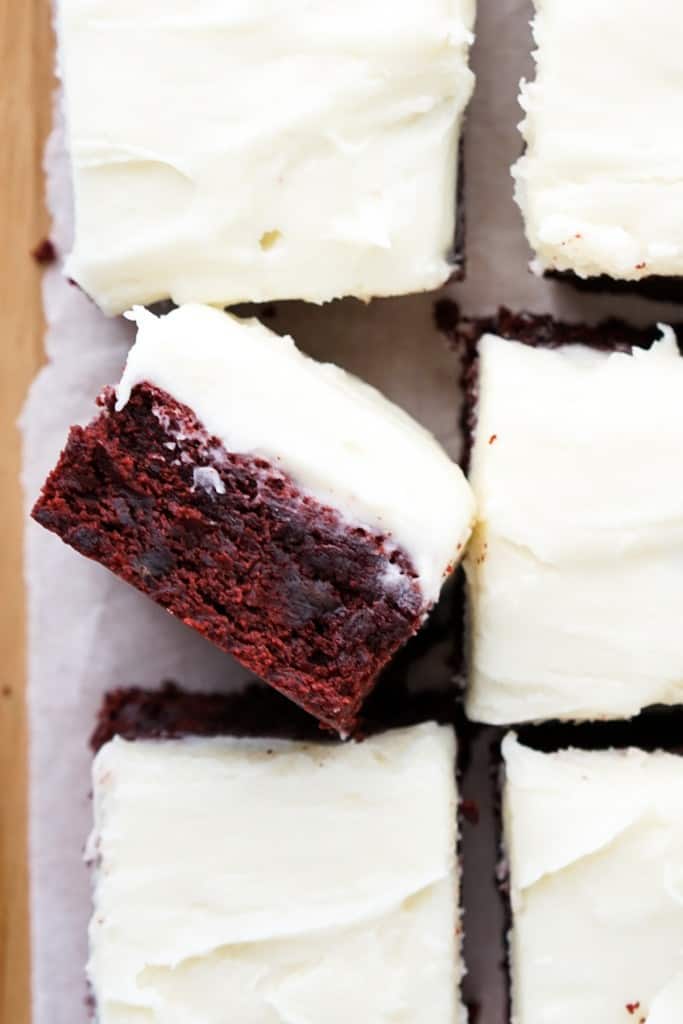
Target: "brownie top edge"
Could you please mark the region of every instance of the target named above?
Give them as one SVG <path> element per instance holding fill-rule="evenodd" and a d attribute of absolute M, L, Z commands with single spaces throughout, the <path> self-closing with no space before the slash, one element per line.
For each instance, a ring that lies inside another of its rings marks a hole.
<path fill-rule="evenodd" d="M 504 306 L 500 307 L 495 315 L 483 317 L 463 317 L 457 304 L 448 299 L 441 299 L 435 304 L 434 317 L 437 328 L 448 336 L 453 343 L 467 355 L 474 358 L 479 340 L 486 334 L 493 334 L 506 339 L 537 347 L 557 348 L 566 345 L 582 345 L 604 351 L 626 351 L 634 347 L 648 347 L 661 334 L 656 323 L 645 327 L 636 327 L 618 318 L 608 318 L 594 325 L 557 320 L 550 314 L 536 314 L 525 311 L 515 312 Z M 672 327 L 677 336 L 679 348 L 683 354 L 683 323 L 671 323 Z"/>
<path fill-rule="evenodd" d="M 194 693 L 183 690 L 174 682 L 166 682 L 156 690 L 133 686 L 117 688 L 105 694 L 90 741 L 90 747 L 95 752 L 116 736 L 128 740 L 169 739 L 228 736 L 238 738 L 277 739 L 325 743 L 338 741 L 337 735 L 320 724 L 295 704 L 263 684 L 251 683 L 240 693 Z M 387 681 L 367 700 L 353 738 L 359 740 L 389 729 L 415 725 L 428 721 L 455 726 L 458 710 L 453 691 L 427 691 L 413 694 L 406 686 Z"/>

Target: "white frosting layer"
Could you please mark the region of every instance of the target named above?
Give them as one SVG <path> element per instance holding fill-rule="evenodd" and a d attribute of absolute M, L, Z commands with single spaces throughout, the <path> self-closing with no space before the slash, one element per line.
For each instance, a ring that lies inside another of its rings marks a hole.
<path fill-rule="evenodd" d="M 459 953 L 455 935 L 458 918 L 454 738 L 451 728 L 427 724 L 371 738 L 361 744 L 320 745 L 229 739 L 127 742 L 117 738 L 102 749 L 94 762 L 95 828 L 89 850 L 97 859 L 88 974 L 97 1001 L 99 1024 L 226 1024 L 345 1024 L 350 1021 L 458 1024 Z"/>
<path fill-rule="evenodd" d="M 664 328 L 665 339 L 632 354 L 604 354 L 578 345 L 557 350 L 539 349 L 487 335 L 481 340 L 478 421 L 470 474 L 480 517 L 467 559 L 470 600 L 471 682 L 467 708 L 474 719 L 497 723 L 550 718 L 628 718 L 650 703 L 683 704 L 683 646 L 680 639 L 683 588 L 683 366 L 671 328 Z"/>
<path fill-rule="evenodd" d="M 351 521 L 388 533 L 413 560 L 427 604 L 437 599 L 443 581 L 460 557 L 474 520 L 474 500 L 464 475 L 427 431 L 373 388 L 333 365 L 318 363 L 297 350 L 291 338 L 281 338 L 255 320 L 242 320 L 209 307 L 188 305 L 159 318 L 141 308 L 130 315 L 137 320 L 139 331 L 118 390 L 118 407 L 123 406 L 137 383 L 152 382 L 192 409 L 203 426 L 233 452 L 261 457 L 286 472 L 304 489 Z"/>
<path fill-rule="evenodd" d="M 58 22 L 75 190 L 76 242 L 67 270 L 108 314 L 161 299 L 227 305 L 238 301 L 301 298 L 320 303 L 337 297 L 399 294 L 438 287 L 450 274 L 448 255 L 454 240 L 457 155 L 462 116 L 474 83 L 467 62 L 476 0 L 322 0 L 294 4 L 283 0 L 134 0 L 60 0 Z"/>
<path fill-rule="evenodd" d="M 513 917 L 511 945 L 514 1020 L 519 1024 L 642 1024 L 681 1024 L 683 1013 L 683 758 L 663 753 L 647 754 L 639 750 L 595 752 L 569 750 L 548 755 L 529 750 L 509 735 L 503 745 L 506 768 L 504 815 Z"/>
<path fill-rule="evenodd" d="M 603 274 L 632 281 L 652 275 L 679 275 L 683 273 L 683 138 L 679 129 L 683 116 L 683 23 L 680 0 L 535 0 L 536 81 L 522 84 L 521 103 L 527 115 L 521 127 L 528 149 L 513 169 L 517 198 L 525 219 L 527 236 L 538 257 L 539 269 L 571 270 L 582 277 Z"/>

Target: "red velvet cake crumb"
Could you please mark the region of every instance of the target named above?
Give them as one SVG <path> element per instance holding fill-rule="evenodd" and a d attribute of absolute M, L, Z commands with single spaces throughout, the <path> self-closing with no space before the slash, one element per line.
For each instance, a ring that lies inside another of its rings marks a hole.
<path fill-rule="evenodd" d="M 42 266 L 46 266 L 55 262 L 57 258 L 57 253 L 53 242 L 49 238 L 45 238 L 32 249 L 31 254 L 36 263 Z"/>
<path fill-rule="evenodd" d="M 230 453 L 204 430 L 191 411 L 154 386 L 141 384 L 121 412 L 114 412 L 115 396 L 110 389 L 101 396 L 102 413 L 87 428 L 73 427 L 57 467 L 48 479 L 32 513 L 36 520 L 84 555 L 94 559 L 150 597 L 327 725 L 343 732 L 353 731 L 361 704 L 392 654 L 419 628 L 425 610 L 412 561 L 385 536 L 344 521 L 337 512 L 302 492 L 289 477 L 262 459 Z"/>

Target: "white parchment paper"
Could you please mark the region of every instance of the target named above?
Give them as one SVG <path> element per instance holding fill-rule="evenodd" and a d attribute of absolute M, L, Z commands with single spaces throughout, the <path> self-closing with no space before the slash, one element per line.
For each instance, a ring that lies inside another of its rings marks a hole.
<path fill-rule="evenodd" d="M 170 677 L 195 690 L 241 685 L 245 670 L 104 570 L 80 557 L 51 535 L 28 522 L 26 555 L 29 607 L 30 827 L 34 1024 L 86 1024 L 84 969 L 90 893 L 82 852 L 90 821 L 88 737 L 104 690 L 126 684 L 153 686 Z M 491 312 L 500 304 L 584 321 L 615 314 L 641 323 L 680 318 L 682 311 L 636 299 L 580 296 L 565 285 L 541 282 L 526 271 L 529 257 L 513 196 L 509 167 L 520 151 L 518 81 L 530 67 L 530 8 L 526 0 L 480 0 L 477 42 L 473 56 L 478 82 L 467 125 L 466 195 L 468 277 L 448 291 L 468 314 Z M 321 309 L 298 303 L 278 304 L 272 328 L 292 333 L 302 347 L 317 357 L 337 362 L 372 382 L 433 430 L 455 455 L 459 451 L 457 361 L 431 323 L 434 295 L 362 304 L 350 300 Z M 92 418 L 94 398 L 104 384 L 117 382 L 131 337 L 130 324 L 106 318 L 53 267 L 44 277 L 48 364 L 33 385 L 24 415 L 24 478 L 28 511 L 63 444 L 70 424 Z M 465 884 L 468 967 L 467 996 L 482 1004 L 477 1024 L 503 1024 L 505 1013 L 503 977 L 500 971 L 502 916 L 490 883 L 496 858 L 492 816 L 484 814 L 479 825 L 464 826 Z M 69 251 L 72 218 L 69 172 L 58 118 L 47 152 L 48 197 L 54 223 L 52 236 L 60 253 Z M 466 784 L 467 794 L 485 801 L 490 792 L 486 760 L 489 737 L 482 735 Z"/>

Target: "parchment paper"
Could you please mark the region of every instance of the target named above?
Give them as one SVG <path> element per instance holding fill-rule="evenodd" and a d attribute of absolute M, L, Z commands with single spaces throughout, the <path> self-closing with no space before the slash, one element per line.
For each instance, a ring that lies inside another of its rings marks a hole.
<path fill-rule="evenodd" d="M 30 833 L 34 1024 L 86 1024 L 84 969 L 90 891 L 81 853 L 90 825 L 88 738 L 103 691 L 120 684 L 154 685 L 173 677 L 187 687 L 205 689 L 241 685 L 246 674 L 238 665 L 102 569 L 77 554 L 31 522 L 27 526 L 26 562 L 29 602 Z M 466 191 L 468 277 L 447 291 L 469 315 L 493 311 L 499 303 L 584 321 L 615 314 L 641 323 L 681 318 L 681 311 L 635 299 L 579 296 L 567 286 L 540 281 L 527 272 L 528 256 L 508 168 L 520 152 L 518 81 L 530 68 L 530 5 L 524 0 L 480 0 L 478 38 L 473 57 L 478 82 L 467 125 Z M 458 362 L 432 324 L 433 295 L 363 304 L 350 300 L 320 309 L 297 303 L 278 304 L 272 328 L 292 333 L 306 351 L 345 366 L 378 386 L 433 430 L 456 456 L 458 452 Z M 120 320 L 108 320 L 54 268 L 46 274 L 44 288 L 49 364 L 34 383 L 24 414 L 24 478 L 28 511 L 65 440 L 69 424 L 89 420 L 99 388 L 118 379 L 131 337 L 130 327 Z M 502 957 L 502 917 L 492 884 L 496 853 L 493 820 L 486 813 L 478 825 L 464 826 L 467 957 L 466 997 L 482 1004 L 477 1024 L 502 1024 L 505 1018 Z M 72 221 L 69 172 L 58 115 L 46 158 L 49 203 L 54 222 L 52 237 L 60 253 L 69 251 Z M 491 796 L 486 753 L 491 735 L 483 732 L 465 785 L 467 794 L 485 801 Z"/>

